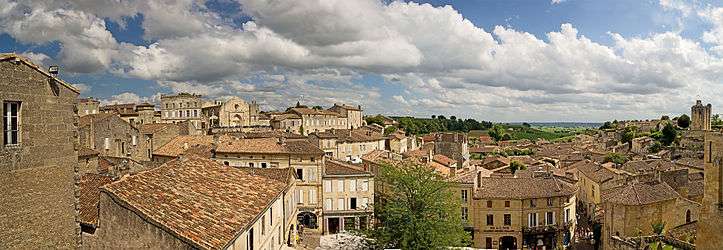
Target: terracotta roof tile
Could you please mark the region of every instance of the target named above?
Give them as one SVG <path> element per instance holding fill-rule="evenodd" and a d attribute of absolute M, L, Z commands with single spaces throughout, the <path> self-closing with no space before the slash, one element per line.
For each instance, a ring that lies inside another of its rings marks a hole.
<path fill-rule="evenodd" d="M 156 168 L 133 175 L 125 176 L 120 180 L 103 187 L 102 191 L 116 198 L 125 207 L 160 226 L 164 230 L 200 249 L 221 249 L 229 244 L 254 221 L 254 219 L 288 188 L 290 182 L 284 182 L 237 168 L 225 166 L 212 160 L 191 156 L 183 159 L 172 160 Z M 254 171 L 265 171 L 259 168 Z"/>
<path fill-rule="evenodd" d="M 569 168 L 575 168 L 593 181 L 599 184 L 615 178 L 616 174 L 608 169 L 590 160 L 582 160 L 584 161 L 579 161 L 570 166 Z"/>
<path fill-rule="evenodd" d="M 113 182 L 111 177 L 90 173 L 82 175 L 79 184 L 80 189 L 78 221 L 83 224 L 90 225 L 94 227 L 97 225 L 98 219 L 98 206 L 100 190 L 99 188 L 104 185 Z"/>
<path fill-rule="evenodd" d="M 219 141 L 216 152 L 231 153 L 255 153 L 278 154 L 290 154 L 313 155 L 322 155 L 325 153 L 315 145 L 306 140 L 287 140 L 282 143 L 280 138 L 264 138 L 242 139 L 238 138 L 222 137 Z"/>
<path fill-rule="evenodd" d="M 176 157 L 180 154 L 193 147 L 202 146 L 211 146 L 213 142 L 213 136 L 207 135 L 181 135 L 176 137 L 153 152 L 154 155 L 167 156 Z"/>
<path fill-rule="evenodd" d="M 371 175 L 370 173 L 365 171 L 360 167 L 356 166 L 346 163 L 334 160 L 327 159 L 325 162 L 325 175 Z"/>
<path fill-rule="evenodd" d="M 540 198 L 560 196 L 566 196 L 574 194 L 577 190 L 575 186 L 559 179 L 555 177 L 514 178 L 498 177 L 488 177 L 486 178 L 481 178 L 480 186 L 475 194 L 475 198 L 487 199 L 491 198 L 508 199 L 517 199 Z"/>
<path fill-rule="evenodd" d="M 433 156 L 433 159 L 434 161 L 446 166 L 449 166 L 457 163 L 457 161 L 450 158 L 444 155 L 438 154 L 437 154 Z"/>
<path fill-rule="evenodd" d="M 678 198 L 679 194 L 665 182 L 657 182 L 643 183 L 637 182 L 639 183 L 631 183 L 620 188 L 617 188 L 615 192 L 611 192 L 605 201 L 616 204 L 629 205 L 644 205 L 672 199 Z"/>

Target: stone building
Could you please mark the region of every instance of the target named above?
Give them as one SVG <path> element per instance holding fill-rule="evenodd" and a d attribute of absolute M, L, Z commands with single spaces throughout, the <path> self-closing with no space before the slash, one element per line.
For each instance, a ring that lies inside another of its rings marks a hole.
<path fill-rule="evenodd" d="M 327 156 L 337 159 L 346 161 L 361 162 L 361 156 L 375 150 L 384 150 L 385 146 L 385 139 L 381 134 L 365 129 L 331 129 L 324 132 L 314 132 L 309 135 L 309 140 L 323 150 Z"/>
<path fill-rule="evenodd" d="M 570 166 L 569 169 L 576 169 L 576 173 L 578 180 L 577 185 L 579 189 L 578 199 L 583 206 L 582 209 L 591 217 L 595 215 L 595 212 L 602 202 L 602 193 L 614 187 L 620 186 L 624 181 L 627 175 L 609 166 L 604 166 L 596 162 L 589 160 L 582 160 Z"/>
<path fill-rule="evenodd" d="M 324 153 L 315 145 L 306 140 L 288 140 L 284 137 L 274 138 L 235 138 L 231 136 L 221 136 L 218 140 L 214 157 L 215 160 L 228 166 L 258 168 L 290 168 L 295 170 L 297 179 L 295 198 L 299 211 L 299 220 L 306 228 L 315 229 L 321 226 L 317 223 L 322 214 L 321 189 L 324 160 Z"/>
<path fill-rule="evenodd" d="M 117 115 L 113 113 L 100 113 L 102 114 L 87 115 L 80 118 L 78 125 L 79 141 L 83 146 L 99 152 L 100 156 L 130 158 L 139 161 L 149 161 L 150 157 L 148 155 L 146 141 L 141 138 L 139 129 L 122 119 Z"/>
<path fill-rule="evenodd" d="M 76 108 L 79 91 L 64 81 L 45 71 L 26 59 L 14 54 L 0 54 L 0 96 L 3 124 L 0 149 L 0 209 L 0 249 L 13 249 L 72 248 L 76 246 L 80 228 L 75 221 L 76 217 L 78 166 L 77 124 L 78 120 Z"/>
<path fill-rule="evenodd" d="M 714 249 L 718 247 L 723 240 L 723 209 L 723 133 L 717 132 L 708 132 L 705 137 L 705 155 L 704 160 L 705 164 L 704 185 L 704 196 L 701 211 L 698 233 L 696 241 L 696 246 L 701 249 Z"/>
<path fill-rule="evenodd" d="M 468 144 L 467 135 L 463 133 L 438 133 L 434 135 L 434 150 L 435 154 L 441 154 L 455 160 L 459 165 L 457 166 L 461 168 L 467 166 L 470 156 L 468 148 Z"/>
<path fill-rule="evenodd" d="M 175 95 L 161 95 L 161 122 L 170 123 L 178 123 L 184 121 L 190 121 L 194 127 L 200 129 L 202 120 L 202 114 L 201 110 L 204 102 L 201 95 L 185 93 L 179 93 Z"/>
<path fill-rule="evenodd" d="M 373 176 L 370 172 L 364 171 L 361 167 L 334 160 L 326 159 L 323 178 L 323 196 L 324 201 L 323 214 L 323 234 L 335 234 L 344 231 L 367 229 L 372 222 L 374 197 L 374 181 Z"/>
<path fill-rule="evenodd" d="M 327 110 L 340 114 L 341 117 L 346 118 L 347 122 L 347 129 L 354 129 L 359 128 L 364 125 L 363 116 L 363 111 L 360 105 L 356 107 L 344 104 L 337 104 L 335 103 L 332 107 Z"/>
<path fill-rule="evenodd" d="M 81 116 L 98 113 L 100 109 L 100 103 L 99 101 L 92 98 L 93 97 L 90 97 L 86 98 L 79 98 L 77 107 L 78 111 L 78 115 Z"/>
<path fill-rule="evenodd" d="M 474 196 L 473 204 L 474 222 L 474 248 L 494 249 L 551 249 L 570 244 L 576 225 L 576 197 L 577 187 L 545 173 L 539 175 L 532 175 L 528 178 L 478 177 L 477 186 Z"/>
<path fill-rule="evenodd" d="M 186 151 L 193 149 L 196 151 L 201 150 L 208 151 L 209 155 L 212 149 L 214 140 L 213 136 L 207 135 L 181 135 L 171 138 L 169 141 L 154 149 L 152 153 L 152 160 L 154 163 L 159 165 L 183 155 Z"/>
<path fill-rule="evenodd" d="M 696 100 L 696 104 L 691 107 L 691 119 L 690 130 L 702 130 L 707 131 L 711 130 L 711 119 L 712 105 L 708 104 L 704 106 L 700 100 Z"/>
<path fill-rule="evenodd" d="M 224 127 L 237 127 L 260 126 L 270 126 L 270 120 L 264 115 L 260 113 L 259 105 L 254 101 L 249 103 L 238 97 L 234 97 L 224 102 L 220 107 L 218 115 L 219 126 Z"/>
<path fill-rule="evenodd" d="M 658 180 L 642 181 L 634 180 L 629 183 L 615 188 L 605 193 L 602 206 L 604 214 L 602 233 L 603 249 L 612 249 L 611 240 L 613 236 L 624 238 L 629 237 L 654 235 L 651 224 L 665 222 L 665 229 L 671 229 L 698 220 L 700 204 L 683 197 L 674 189 L 665 182 Z"/>
<path fill-rule="evenodd" d="M 177 124 L 163 123 L 153 123 L 151 124 L 144 124 L 140 125 L 139 130 L 143 140 L 145 141 L 148 158 L 152 158 L 153 152 L 170 141 L 174 138 L 182 134 L 182 130 Z"/>
<path fill-rule="evenodd" d="M 314 109 L 301 106 L 302 107 L 295 107 L 290 109 L 287 113 L 295 114 L 301 117 L 302 123 L 299 130 L 301 134 L 306 135 L 315 132 L 323 132 L 332 129 L 344 129 L 348 128 L 348 120 L 344 117 L 343 117 L 338 113 L 331 111 L 320 109 Z"/>
<path fill-rule="evenodd" d="M 137 116 L 131 124 L 138 126 L 146 124 L 160 123 L 160 116 L 156 115 L 158 114 L 155 109 L 155 105 L 145 102 L 135 106 L 135 110 L 137 114 Z"/>
<path fill-rule="evenodd" d="M 294 189 L 293 172 L 281 169 L 240 169 L 222 165 L 212 160 L 194 156 L 188 156 L 167 163 L 157 168 L 134 175 L 126 176 L 115 182 L 101 187 L 98 205 L 97 227 L 92 235 L 84 235 L 83 246 L 91 249 L 123 247 L 129 248 L 180 249 L 280 249 L 294 236 L 296 208 L 291 194 Z"/>
<path fill-rule="evenodd" d="M 300 115 L 288 113 L 288 114 L 271 115 L 271 119 L 270 124 L 273 129 L 293 133 L 302 134 L 302 119 Z"/>
<path fill-rule="evenodd" d="M 131 124 L 135 124 L 138 114 L 136 111 L 136 104 L 132 103 L 125 104 L 115 104 L 100 106 L 100 113 L 109 114 L 113 114 L 117 115 L 125 121 Z"/>

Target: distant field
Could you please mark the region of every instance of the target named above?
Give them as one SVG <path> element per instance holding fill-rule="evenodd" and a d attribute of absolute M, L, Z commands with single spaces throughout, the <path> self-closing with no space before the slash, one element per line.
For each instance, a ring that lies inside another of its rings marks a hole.
<path fill-rule="evenodd" d="M 469 130 L 468 136 L 471 137 L 478 138 L 479 136 L 484 134 L 485 135 L 487 134 L 487 130 L 471 130 L 470 132 Z"/>
<path fill-rule="evenodd" d="M 586 127 L 535 127 L 537 126 L 530 127 L 526 127 L 519 125 L 506 125 L 507 130 L 512 127 L 513 131 L 506 130 L 511 136 L 513 140 L 527 139 L 530 140 L 536 140 L 541 138 L 549 141 L 554 140 L 563 140 L 572 139 L 576 134 L 581 133 L 590 128 Z M 481 135 L 486 134 L 488 130 L 473 130 L 468 133 L 469 137 L 477 138 Z"/>

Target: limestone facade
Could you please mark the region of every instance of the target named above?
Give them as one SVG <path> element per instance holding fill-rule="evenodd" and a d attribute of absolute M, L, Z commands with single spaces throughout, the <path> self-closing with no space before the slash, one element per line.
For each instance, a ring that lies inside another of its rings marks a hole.
<path fill-rule="evenodd" d="M 179 93 L 175 95 L 161 95 L 161 121 L 168 123 L 176 123 L 184 121 L 190 121 L 195 128 L 201 128 L 202 114 L 201 109 L 204 102 L 201 95 L 186 93 Z"/>
<path fill-rule="evenodd" d="M 269 119 L 263 119 L 266 117 L 260 113 L 259 105 L 254 102 L 249 103 L 238 97 L 235 97 L 224 102 L 220 107 L 218 115 L 219 123 L 220 127 L 233 127 L 256 126 L 269 126 Z"/>
<path fill-rule="evenodd" d="M 372 223 L 374 196 L 374 182 L 373 175 L 356 166 L 341 162 L 332 160 L 325 160 L 325 172 L 323 176 L 323 215 L 323 234 L 334 234 L 343 231 L 366 229 Z"/>
<path fill-rule="evenodd" d="M 714 249 L 719 246 L 723 239 L 723 208 L 723 133 L 717 132 L 710 132 L 705 135 L 704 162 L 705 166 L 704 183 L 704 194 L 699 225 L 698 233 L 696 241 L 696 246 L 701 249 Z"/>
<path fill-rule="evenodd" d="M 691 107 L 691 119 L 690 130 L 702 130 L 707 131 L 711 130 L 711 114 L 712 108 L 711 104 L 703 105 L 701 100 L 697 100 L 695 105 Z"/>
<path fill-rule="evenodd" d="M 148 150 L 148 146 L 141 136 L 139 129 L 122 119 L 117 115 L 110 113 L 103 113 L 105 114 L 88 115 L 81 118 L 78 129 L 80 142 L 83 146 L 99 152 L 100 156 L 104 156 L 126 158 L 130 158 L 139 161 L 149 161 Z"/>
<path fill-rule="evenodd" d="M 14 54 L 0 54 L 0 96 L 3 124 L 13 124 L 9 130 L 5 126 L 0 137 L 0 193 L 0 229 L 0 248 L 38 249 L 49 248 L 75 248 L 80 230 L 76 221 L 78 192 L 77 183 L 79 177 L 77 173 L 78 161 L 77 128 L 78 118 L 76 108 L 79 91 L 63 81 L 49 74 L 31 62 Z"/>
<path fill-rule="evenodd" d="M 90 114 L 95 114 L 99 112 L 100 102 L 96 100 L 91 97 L 87 98 L 80 98 L 78 101 L 77 110 L 78 108 L 78 116 L 82 116 Z"/>

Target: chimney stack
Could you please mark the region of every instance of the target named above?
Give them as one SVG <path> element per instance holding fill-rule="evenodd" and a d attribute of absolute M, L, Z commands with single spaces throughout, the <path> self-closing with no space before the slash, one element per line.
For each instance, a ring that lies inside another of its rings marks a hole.
<path fill-rule="evenodd" d="M 278 143 L 281 145 L 285 145 L 286 138 L 283 136 L 282 136 L 278 138 Z"/>

